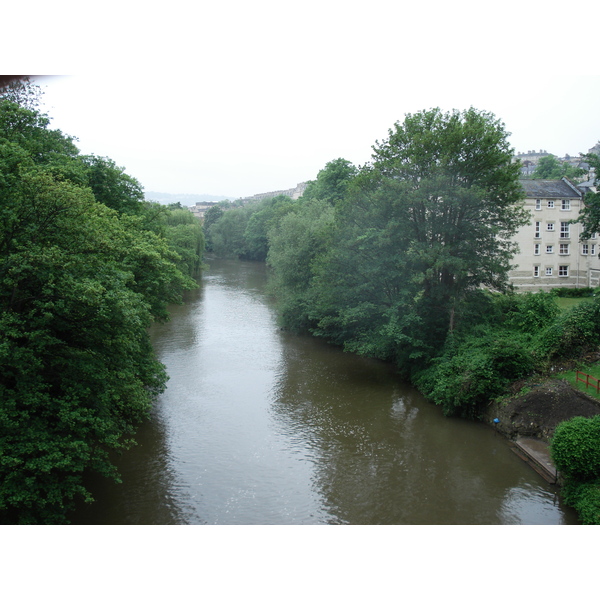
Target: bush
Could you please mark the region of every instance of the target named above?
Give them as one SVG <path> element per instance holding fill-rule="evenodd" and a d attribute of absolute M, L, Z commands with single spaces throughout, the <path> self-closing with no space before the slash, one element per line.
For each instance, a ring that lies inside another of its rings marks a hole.
<path fill-rule="evenodd" d="M 556 319 L 560 312 L 560 310 L 553 295 L 542 291 L 535 293 L 528 292 L 510 297 L 510 304 L 507 308 L 507 325 L 528 333 L 535 333 L 546 327 Z"/>
<path fill-rule="evenodd" d="M 526 336 L 496 331 L 490 331 L 482 337 L 470 336 L 454 350 L 450 349 L 440 358 L 435 360 L 433 366 L 422 372 L 413 381 L 421 391 L 437 404 L 442 406 L 444 414 L 470 417 L 474 416 L 478 404 L 503 393 L 510 382 L 527 375 L 535 368 Z"/>
<path fill-rule="evenodd" d="M 598 288 L 590 288 L 588 287 L 584 288 L 553 288 L 550 293 L 558 297 L 567 298 L 578 298 L 594 296 L 598 290 Z"/>
<path fill-rule="evenodd" d="M 575 508 L 583 524 L 588 525 L 600 525 L 600 479 L 595 481 L 582 483 L 575 481 L 568 481 L 564 486 L 562 490 L 563 498 L 566 504 Z"/>
<path fill-rule="evenodd" d="M 548 327 L 540 333 L 535 342 L 535 350 L 539 355 L 549 359 L 556 358 L 577 358 L 584 353 L 598 348 L 600 337 L 600 298 L 593 301 L 579 304 L 560 316 Z"/>
<path fill-rule="evenodd" d="M 581 417 L 575 417 L 558 425 L 551 443 L 551 455 L 556 467 L 565 478 L 582 482 L 594 480 L 600 478 L 600 414 L 591 418 Z"/>

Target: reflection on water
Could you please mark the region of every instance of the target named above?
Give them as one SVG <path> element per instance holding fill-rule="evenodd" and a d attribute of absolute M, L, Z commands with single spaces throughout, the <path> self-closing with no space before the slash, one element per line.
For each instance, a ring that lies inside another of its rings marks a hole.
<path fill-rule="evenodd" d="M 554 489 L 511 452 L 503 439 L 482 425 L 443 417 L 438 408 L 426 402 L 415 390 L 400 383 L 388 365 L 341 352 L 319 340 L 279 331 L 272 306 L 264 293 L 265 265 L 232 261 L 211 261 L 200 290 L 189 295 L 186 305 L 173 308 L 171 322 L 152 329 L 153 343 L 171 378 L 167 389 L 156 405 L 154 419 L 140 430 L 139 446 L 118 459 L 124 482 L 121 486 L 96 482 L 98 502 L 77 514 L 74 522 L 117 523 L 261 524 L 531 524 L 576 523 L 575 513 L 561 506 Z"/>

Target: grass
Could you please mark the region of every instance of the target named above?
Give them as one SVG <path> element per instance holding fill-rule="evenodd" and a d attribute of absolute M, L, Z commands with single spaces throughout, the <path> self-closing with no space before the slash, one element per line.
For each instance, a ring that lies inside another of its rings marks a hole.
<path fill-rule="evenodd" d="M 567 380 L 572 386 L 585 392 L 595 397 L 600 398 L 600 394 L 597 393 L 595 388 L 587 387 L 585 383 L 577 380 L 577 370 L 563 372 L 556 376 L 558 378 Z M 594 363 L 596 364 L 582 366 L 579 370 L 588 375 L 600 381 L 600 363 Z M 593 380 L 589 381 L 595 385 L 597 382 Z"/>
<path fill-rule="evenodd" d="M 556 297 L 555 300 L 560 309 L 564 311 L 569 309 L 583 302 L 590 302 L 594 300 L 594 298 L 590 296 L 586 297 L 577 298 L 561 297 Z"/>

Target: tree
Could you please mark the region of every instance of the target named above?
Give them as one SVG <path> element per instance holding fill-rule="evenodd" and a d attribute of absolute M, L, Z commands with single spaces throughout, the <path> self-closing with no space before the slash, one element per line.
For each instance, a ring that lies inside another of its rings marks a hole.
<path fill-rule="evenodd" d="M 203 228 L 206 244 L 206 250 L 212 253 L 213 249 L 211 230 L 212 226 L 223 216 L 224 212 L 223 208 L 217 205 L 216 205 L 209 208 L 205 213 L 203 223 Z"/>
<path fill-rule="evenodd" d="M 30 110 L 36 110 L 39 106 L 41 101 L 42 91 L 39 86 L 33 84 L 28 76 L 23 76 L 19 77 L 15 76 L 1 76 L 0 83 L 0 99 L 8 100 Z"/>
<path fill-rule="evenodd" d="M 88 164 L 80 160 L 72 139 L 48 128 L 48 118 L 7 98 L 0 101 L 0 523 L 63 523 L 76 498 L 91 499 L 83 480 L 88 470 L 119 479 L 109 454 L 129 447 L 136 424 L 148 415 L 154 396 L 165 386 L 165 369 L 154 357 L 147 330 L 150 323 L 167 319 L 167 304 L 180 301 L 183 289 L 190 289 L 195 283 L 178 268 L 181 257 L 172 250 L 161 231 L 153 231 L 148 224 L 159 215 L 140 202 L 138 214 L 127 214 L 127 208 L 139 202 L 136 183 L 103 158 L 99 171 L 108 175 L 116 196 L 113 209 L 110 195 L 102 197 L 107 188 L 88 187 Z"/>
<path fill-rule="evenodd" d="M 314 309 L 313 286 L 314 277 L 318 267 L 318 263 L 328 247 L 334 219 L 334 208 L 324 200 L 313 200 L 301 203 L 297 210 L 286 215 L 268 232 L 269 246 L 267 264 L 272 268 L 272 276 L 270 281 L 271 291 L 277 296 L 282 323 L 286 328 L 296 331 L 308 330 L 312 320 L 311 313 Z"/>
<path fill-rule="evenodd" d="M 449 314 L 449 324 L 451 329 L 453 308 L 465 292 L 484 286 L 499 290 L 507 289 L 507 276 L 516 247 L 510 240 L 520 226 L 528 222 L 528 216 L 522 205 L 523 192 L 519 183 L 519 166 L 512 162 L 513 151 L 509 146 L 504 125 L 491 114 L 472 109 L 443 113 L 438 109 L 407 115 L 403 124 L 396 123 L 387 140 L 374 146 L 373 176 L 377 192 L 396 198 L 397 206 L 410 243 L 405 256 L 419 282 L 424 296 L 431 299 L 438 309 Z"/>
<path fill-rule="evenodd" d="M 1 522 L 38 523 L 61 522 L 75 497 L 90 498 L 82 483 L 82 475 L 88 468 L 108 476 L 117 476 L 109 460 L 108 450 L 128 447 L 135 424 L 148 415 L 153 395 L 162 389 L 166 378 L 163 367 L 154 359 L 146 331 L 152 320 L 165 318 L 166 301 L 174 299 L 183 282 L 172 262 L 170 251 L 155 235 L 140 236 L 138 231 L 115 217 L 114 212 L 95 202 L 91 193 L 68 182 L 55 182 L 49 174 L 23 173 L 20 188 L 10 199 L 11 207 L 4 212 L 15 216 L 1 227 L 2 253 L 0 260 L 0 481 L 0 518 Z"/>
<path fill-rule="evenodd" d="M 268 253 L 268 232 L 287 214 L 294 209 L 295 204 L 289 196 L 284 195 L 280 195 L 272 198 L 267 198 L 262 201 L 257 209 L 251 216 L 244 232 L 245 248 L 244 258 L 260 261 L 265 261 Z"/>
<path fill-rule="evenodd" d="M 567 162 L 562 162 L 552 155 L 541 157 L 532 176 L 535 179 L 559 179 L 563 177 L 577 178 L 584 174 L 583 169 L 575 167 Z"/>
<path fill-rule="evenodd" d="M 166 224 L 165 235 L 171 249 L 177 253 L 180 258 L 179 263 L 180 271 L 192 277 L 196 277 L 200 274 L 205 245 L 203 229 L 200 220 L 187 209 L 176 208 L 175 204 L 172 208 L 165 213 Z"/>
<path fill-rule="evenodd" d="M 249 220 L 253 212 L 252 208 L 246 207 L 242 207 L 226 211 L 216 222 L 209 227 L 210 246 L 212 251 L 219 256 L 224 257 L 238 258 L 244 256 L 246 252 L 246 246 L 244 235 Z"/>
<path fill-rule="evenodd" d="M 334 205 L 346 196 L 348 186 L 352 180 L 358 173 L 358 169 L 348 161 L 340 158 L 327 163 L 324 169 L 320 170 L 315 181 L 310 181 L 302 196 L 302 200 L 319 199 L 324 200 Z"/>
<path fill-rule="evenodd" d="M 56 164 L 63 165 L 73 162 L 78 164 L 76 158 L 80 152 L 74 142 L 75 138 L 65 135 L 59 130 L 49 130 L 50 118 L 37 110 L 33 110 L 16 102 L 18 98 L 0 97 L 0 136 L 4 142 L 15 144 L 27 151 L 31 160 L 37 164 L 50 167 Z"/>
<path fill-rule="evenodd" d="M 580 237 L 581 240 L 589 240 L 593 234 L 600 232 L 600 192 L 588 191 L 584 198 L 584 206 L 579 218 L 574 222 L 579 222 L 583 224 L 583 230 Z M 600 174 L 600 156 L 596 154 L 591 153 L 582 156 L 582 159 L 586 161 L 590 167 L 590 171 L 593 169 L 596 179 L 598 183 L 598 174 Z"/>
<path fill-rule="evenodd" d="M 343 201 L 338 204 L 333 242 L 322 262 L 314 284 L 317 302 L 312 312 L 318 324 L 312 331 L 342 344 L 349 350 L 394 361 L 408 374 L 410 365 L 425 363 L 443 347 L 447 333 L 457 328 L 457 319 L 483 286 L 498 290 L 508 289 L 508 273 L 515 246 L 510 240 L 519 227 L 529 220 L 522 203 L 524 196 L 519 180 L 519 165 L 514 163 L 504 127 L 493 115 L 472 109 L 445 113 L 437 109 L 407 115 L 403 123 L 396 123 L 386 140 L 375 144 L 372 163 L 365 166 L 353 180 Z"/>
<path fill-rule="evenodd" d="M 110 158 L 91 155 L 80 157 L 86 172 L 87 186 L 91 188 L 97 201 L 102 203 L 122 213 L 135 214 L 140 212 L 144 198 L 143 188 L 137 180 L 126 174 L 124 168 L 117 166 Z"/>

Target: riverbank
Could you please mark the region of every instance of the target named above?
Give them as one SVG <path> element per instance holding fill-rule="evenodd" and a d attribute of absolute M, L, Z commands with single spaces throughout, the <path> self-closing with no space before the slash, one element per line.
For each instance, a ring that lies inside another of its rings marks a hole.
<path fill-rule="evenodd" d="M 482 408 L 480 419 L 494 428 L 510 440 L 514 440 L 519 436 L 535 437 L 549 443 L 558 424 L 577 416 L 591 417 L 600 413 L 600 402 L 589 395 L 572 387 L 568 382 L 553 378 L 546 379 L 525 380 L 514 383 L 508 395 L 500 399 L 492 400 Z"/>

